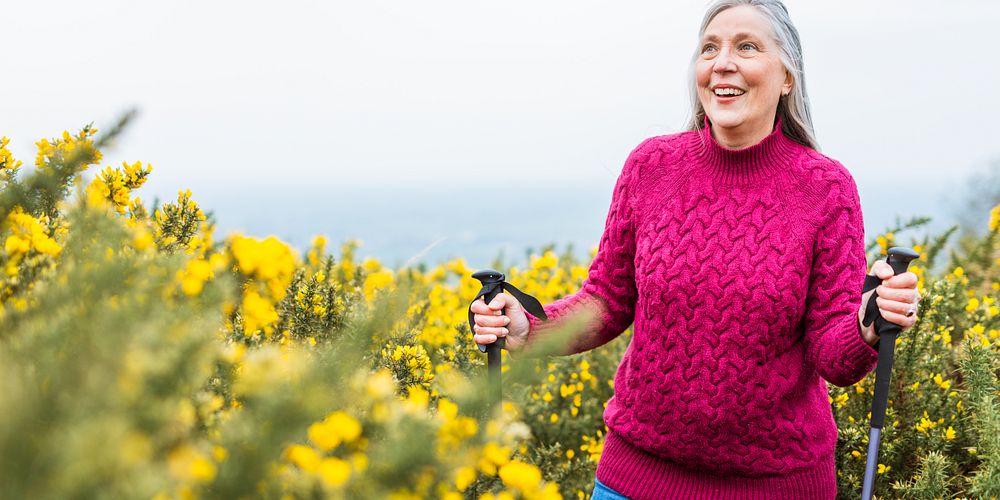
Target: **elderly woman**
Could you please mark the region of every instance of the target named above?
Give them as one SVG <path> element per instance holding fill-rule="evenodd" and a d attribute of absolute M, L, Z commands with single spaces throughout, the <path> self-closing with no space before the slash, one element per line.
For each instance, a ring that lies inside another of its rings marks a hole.
<path fill-rule="evenodd" d="M 546 321 L 528 315 L 513 296 L 501 293 L 488 306 L 480 299 L 473 303 L 476 344 L 488 344 L 505 335 L 508 350 L 521 349 L 585 308 L 598 314 L 565 348 L 566 355 L 605 345 L 633 324 L 633 337 L 619 366 L 603 418 L 609 430 L 596 473 L 595 498 L 832 498 L 836 497 L 835 448 L 838 433 L 828 400 L 828 382 L 841 387 L 857 383 L 876 366 L 878 339 L 872 327 L 860 324 L 871 293 L 861 294 L 867 268 L 862 214 L 857 187 L 849 171 L 841 163 L 818 152 L 805 86 L 800 41 L 784 5 L 779 0 L 722 0 L 710 5 L 702 23 L 690 81 L 694 111 L 687 131 L 645 139 L 629 156 L 615 186 L 605 228 L 587 278 L 578 292 L 545 306 Z M 876 302 L 884 318 L 907 329 L 915 323 L 917 276 L 908 272 L 895 276 L 884 260 L 873 264 L 872 273 L 883 280 Z"/>

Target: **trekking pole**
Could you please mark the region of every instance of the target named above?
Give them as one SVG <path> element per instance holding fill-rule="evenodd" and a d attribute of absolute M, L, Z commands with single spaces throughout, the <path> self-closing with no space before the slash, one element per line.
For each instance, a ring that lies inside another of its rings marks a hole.
<path fill-rule="evenodd" d="M 531 296 L 526 294 L 505 281 L 504 274 L 494 270 L 487 269 L 474 273 L 472 277 L 478 279 L 483 285 L 472 302 L 482 297 L 487 305 L 500 293 L 505 290 L 511 293 L 530 314 L 542 319 L 547 319 L 542 306 L 538 300 Z M 487 360 L 490 383 L 496 398 L 496 403 L 500 403 L 502 399 L 501 388 L 501 350 L 505 345 L 505 337 L 498 337 L 496 341 L 488 345 L 478 345 L 480 352 L 487 352 Z M 474 332 L 474 314 L 469 305 L 469 321 L 470 331 Z"/>
<path fill-rule="evenodd" d="M 862 324 L 867 327 L 874 321 L 876 333 L 879 337 L 878 357 L 871 414 L 871 424 L 862 495 L 863 500 L 871 500 L 881 436 L 887 409 L 890 379 L 896 341 L 902 327 L 883 318 L 876 303 L 877 291 L 869 298 Z M 895 275 L 906 272 L 911 261 L 920 255 L 913 250 L 905 247 L 893 247 L 888 250 L 887 262 L 892 268 Z M 866 293 L 879 285 L 881 281 L 877 276 L 868 275 L 862 293 Z"/>

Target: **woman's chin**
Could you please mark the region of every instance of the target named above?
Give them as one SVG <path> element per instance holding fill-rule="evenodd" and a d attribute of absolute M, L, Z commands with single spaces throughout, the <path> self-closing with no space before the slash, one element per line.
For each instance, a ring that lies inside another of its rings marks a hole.
<path fill-rule="evenodd" d="M 734 128 L 739 126 L 745 121 L 743 116 L 741 114 L 725 111 L 709 114 L 709 120 L 714 127 L 729 128 Z"/>

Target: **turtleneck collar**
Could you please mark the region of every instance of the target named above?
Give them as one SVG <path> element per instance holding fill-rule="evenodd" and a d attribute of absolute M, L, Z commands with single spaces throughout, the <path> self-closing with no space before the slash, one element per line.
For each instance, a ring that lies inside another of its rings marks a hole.
<path fill-rule="evenodd" d="M 790 161 L 795 157 L 802 146 L 785 136 L 781 129 L 781 119 L 779 115 L 771 133 L 756 144 L 740 149 L 730 149 L 718 143 L 712 135 L 710 122 L 706 114 L 703 128 L 698 131 L 699 139 L 695 147 L 695 158 L 705 172 L 721 183 L 728 184 L 746 184 L 764 180 L 785 169 Z"/>

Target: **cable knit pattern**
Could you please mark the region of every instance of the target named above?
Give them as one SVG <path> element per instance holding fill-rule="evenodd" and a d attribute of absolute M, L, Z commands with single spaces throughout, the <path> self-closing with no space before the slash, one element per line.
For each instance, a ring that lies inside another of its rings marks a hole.
<path fill-rule="evenodd" d="M 824 380 L 842 387 L 858 382 L 875 367 L 878 352 L 862 340 L 857 318 L 866 268 L 863 221 L 857 187 L 844 165 L 784 136 L 779 118 L 772 133 L 755 145 L 739 150 L 727 149 L 714 141 L 707 118 L 703 129 L 647 139 L 630 154 L 615 185 L 603 235 L 585 283 L 577 293 L 544 306 L 548 322 L 530 316 L 529 344 L 583 307 L 595 307 L 600 315 L 566 347 L 566 353 L 581 352 L 609 342 L 632 325 L 634 334 L 615 376 L 615 391 L 603 415 L 609 430 L 596 475 L 603 483 L 631 498 L 835 498 L 836 490 L 834 452 L 837 435 Z"/>

